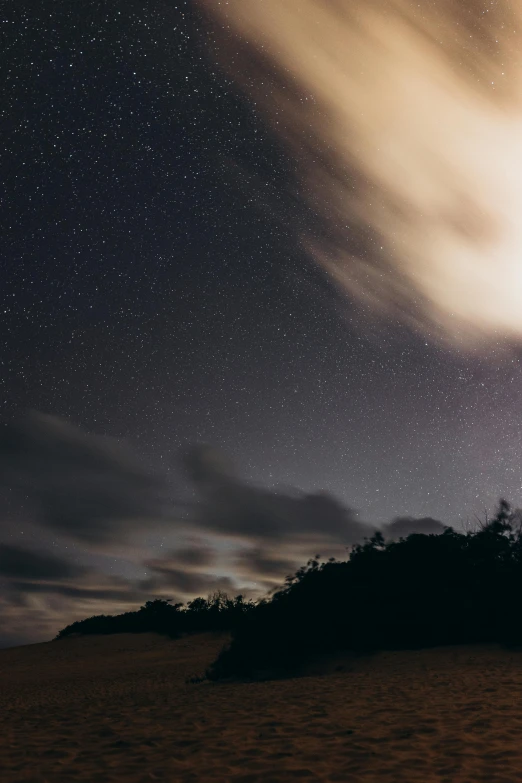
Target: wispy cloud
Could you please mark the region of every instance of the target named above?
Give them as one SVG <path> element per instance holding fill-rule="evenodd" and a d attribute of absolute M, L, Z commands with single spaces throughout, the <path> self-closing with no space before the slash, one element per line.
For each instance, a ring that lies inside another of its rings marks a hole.
<path fill-rule="evenodd" d="M 165 515 L 162 499 L 165 484 L 160 478 L 150 475 L 139 463 L 130 450 L 111 438 L 86 433 L 61 418 L 33 412 L 14 423 L 4 425 L 0 432 L 0 482 L 19 490 L 34 507 L 37 521 L 46 529 L 89 545 L 105 544 L 125 541 L 134 530 L 143 528 L 145 519 L 160 519 Z"/>
<path fill-rule="evenodd" d="M 419 3 L 408 0 L 333 0 L 264 0 L 260 2 L 198 0 L 209 16 L 220 22 L 213 25 L 214 55 L 267 118 L 293 155 L 300 184 L 299 197 L 317 213 L 325 230 L 300 239 L 337 288 L 363 305 L 360 311 L 404 320 L 430 337 L 470 347 L 502 337 L 519 342 L 522 338 L 522 224 L 519 218 L 522 201 L 522 66 L 519 55 L 522 38 L 522 7 L 504 0 L 486 6 L 478 0 Z"/>

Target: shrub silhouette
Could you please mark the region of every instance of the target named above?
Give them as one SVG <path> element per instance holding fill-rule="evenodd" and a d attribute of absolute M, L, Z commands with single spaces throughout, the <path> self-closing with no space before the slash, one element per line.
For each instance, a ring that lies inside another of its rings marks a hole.
<path fill-rule="evenodd" d="M 285 585 L 270 598 L 262 600 L 246 614 L 234 630 L 231 644 L 223 650 L 207 672 L 207 678 L 214 680 L 233 676 L 256 677 L 268 672 L 271 676 L 296 672 L 310 656 L 342 650 L 358 652 L 455 644 L 497 642 L 509 645 L 522 644 L 522 536 L 519 513 L 513 512 L 505 501 L 501 501 L 496 516 L 474 532 L 460 533 L 448 526 L 441 535 L 412 534 L 397 541 L 386 541 L 380 532 L 353 548 L 348 561 L 320 563 L 318 555 L 286 580 Z"/>
<path fill-rule="evenodd" d="M 192 633 L 208 631 L 232 631 L 243 617 L 254 607 L 253 602 L 244 600 L 242 594 L 230 599 L 224 592 L 218 591 L 206 599 L 196 598 L 185 607 L 180 603 L 172 605 L 171 599 L 158 599 L 147 601 L 139 610 L 116 615 L 100 615 L 74 622 L 60 631 L 54 639 L 61 639 L 74 635 L 154 632 L 177 639 L 182 633 Z"/>

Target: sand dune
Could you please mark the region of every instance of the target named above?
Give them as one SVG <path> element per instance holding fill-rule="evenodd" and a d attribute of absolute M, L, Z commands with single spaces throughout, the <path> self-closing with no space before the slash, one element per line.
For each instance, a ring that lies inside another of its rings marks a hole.
<path fill-rule="evenodd" d="M 493 647 L 436 649 L 417 652 L 384 653 L 365 659 L 340 658 L 312 669 L 312 676 L 272 682 L 185 684 L 188 677 L 202 672 L 223 644 L 224 638 L 206 634 L 173 642 L 148 634 L 78 638 L 0 651 L 0 781 L 34 783 L 61 781 L 146 783 L 153 781 L 194 781 L 249 783 L 256 781 L 342 781 L 358 783 L 392 781 L 427 783 L 431 781 L 513 783 L 522 779 L 522 655 Z"/>

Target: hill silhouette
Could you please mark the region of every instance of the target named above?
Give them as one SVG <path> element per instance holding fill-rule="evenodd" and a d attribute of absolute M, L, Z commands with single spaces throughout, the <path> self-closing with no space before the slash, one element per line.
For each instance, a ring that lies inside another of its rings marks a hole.
<path fill-rule="evenodd" d="M 342 651 L 364 652 L 476 643 L 522 644 L 522 534 L 519 512 L 513 512 L 506 501 L 501 501 L 495 517 L 473 532 L 461 533 L 448 526 L 441 535 L 412 534 L 397 541 L 386 541 L 381 531 L 353 548 L 348 561 L 319 563 L 319 554 L 286 580 L 285 585 L 270 598 L 262 600 L 244 616 L 233 632 L 231 644 L 223 650 L 205 675 L 212 680 L 233 677 L 258 677 L 297 672 L 306 661 L 317 655 Z"/>

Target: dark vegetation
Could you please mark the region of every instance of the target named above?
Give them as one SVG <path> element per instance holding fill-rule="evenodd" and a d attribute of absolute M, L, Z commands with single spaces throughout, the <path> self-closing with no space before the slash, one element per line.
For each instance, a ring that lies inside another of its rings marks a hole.
<path fill-rule="evenodd" d="M 522 535 L 519 512 L 513 513 L 505 501 L 501 501 L 497 515 L 474 532 L 460 533 L 449 527 L 440 535 L 413 534 L 404 539 L 386 542 L 380 532 L 353 549 L 348 561 L 319 563 L 318 556 L 286 580 L 285 586 L 268 599 L 261 601 L 244 618 L 234 631 L 231 644 L 224 649 L 207 672 L 208 679 L 289 675 L 315 656 L 340 651 L 366 652 L 456 644 L 499 643 L 510 646 L 522 644 Z"/>
<path fill-rule="evenodd" d="M 75 635 L 155 632 L 172 638 L 179 638 L 183 633 L 216 632 L 234 631 L 242 618 L 255 607 L 252 601 L 245 601 L 240 594 L 232 600 L 220 590 L 206 599 L 199 597 L 188 603 L 186 607 L 180 603 L 172 605 L 170 599 L 157 599 L 148 601 L 138 610 L 116 615 L 99 615 L 75 622 L 61 630 L 55 638 L 61 639 Z"/>
<path fill-rule="evenodd" d="M 325 654 L 346 651 L 365 653 L 381 650 L 406 649 L 455 644 L 498 643 L 509 646 L 522 645 L 522 532 L 520 512 L 512 512 L 508 504 L 502 500 L 495 516 L 471 532 L 457 532 L 448 526 L 440 535 L 413 534 L 396 541 L 386 541 L 380 531 L 353 548 L 346 563 L 333 560 L 321 563 L 318 555 L 286 580 L 284 585 L 270 596 L 255 603 L 217 593 L 208 599 L 197 598 L 185 607 L 162 600 L 149 601 L 138 611 L 116 616 L 101 616 L 74 623 L 57 634 L 60 639 L 75 633 L 108 633 L 154 631 L 176 638 L 182 633 L 209 631 L 231 631 L 232 640 L 206 672 L 207 679 L 274 677 L 297 673 L 309 660 Z"/>

